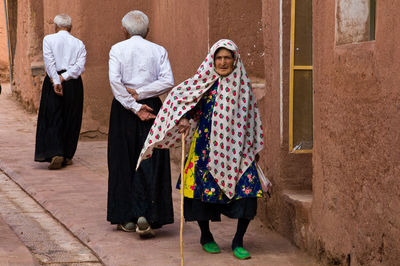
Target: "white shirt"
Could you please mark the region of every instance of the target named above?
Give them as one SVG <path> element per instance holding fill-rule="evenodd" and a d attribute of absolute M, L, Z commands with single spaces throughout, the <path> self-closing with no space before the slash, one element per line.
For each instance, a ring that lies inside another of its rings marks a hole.
<path fill-rule="evenodd" d="M 174 81 L 172 72 L 166 49 L 161 46 L 146 40 L 141 37 L 135 35 L 129 39 L 118 43 L 112 46 L 109 55 L 109 77 L 111 88 L 115 98 L 126 108 L 136 113 L 139 111 L 142 105 L 137 102 L 127 90 L 126 87 L 135 89 L 138 94 L 139 100 L 145 99 L 158 96 L 162 94 L 173 87 Z"/>
<path fill-rule="evenodd" d="M 84 67 L 86 60 L 86 51 L 85 46 L 82 41 L 71 35 L 68 31 L 60 30 L 59 32 L 45 36 L 43 40 L 43 57 L 47 73 L 56 85 L 61 83 L 57 72 L 63 70 L 67 71 L 61 74 L 65 80 L 74 79 L 78 78 L 84 71 Z"/>

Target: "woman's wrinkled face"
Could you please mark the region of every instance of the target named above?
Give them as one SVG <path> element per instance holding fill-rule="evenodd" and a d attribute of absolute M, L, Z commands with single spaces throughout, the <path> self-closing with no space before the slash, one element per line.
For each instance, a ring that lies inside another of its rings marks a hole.
<path fill-rule="evenodd" d="M 220 48 L 216 53 L 214 57 L 215 69 L 217 73 L 221 76 L 228 76 L 233 71 L 234 67 L 234 59 L 231 51 L 227 49 L 223 48 Z"/>

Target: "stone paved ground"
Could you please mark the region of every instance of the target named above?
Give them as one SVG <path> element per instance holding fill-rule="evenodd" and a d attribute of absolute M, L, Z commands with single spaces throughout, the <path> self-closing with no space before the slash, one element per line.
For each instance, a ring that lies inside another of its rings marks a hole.
<path fill-rule="evenodd" d="M 6 223 L 5 223 L 0 216 L 0 236 L 1 234 L 0 243 L 0 265 L 35 265 L 35 261 L 28 249 L 24 246 L 22 242 Z"/>
<path fill-rule="evenodd" d="M 35 163 L 33 159 L 36 124 L 36 115 L 25 112 L 10 96 L 7 90 L 0 95 L 0 168 L 6 176 L 15 182 L 52 216 L 54 220 L 61 224 L 81 242 L 88 247 L 104 265 L 180 265 L 179 232 L 179 192 L 173 188 L 175 223 L 157 230 L 157 238 L 142 240 L 136 234 L 118 231 L 106 221 L 106 204 L 107 188 L 106 141 L 80 141 L 73 165 L 56 171 L 48 171 L 46 163 Z M 222 250 L 222 254 L 210 255 L 202 251 L 199 242 L 199 229 L 195 223 L 184 223 L 184 247 L 185 265 L 267 265 L 276 266 L 299 265 L 310 266 L 319 264 L 292 245 L 281 236 L 264 228 L 258 219 L 251 223 L 245 238 L 245 246 L 253 256 L 249 261 L 239 261 L 233 257 L 230 248 L 231 240 L 235 231 L 236 221 L 225 218 L 221 223 L 211 223 L 211 229 Z M 0 237 L 0 265 L 8 259 L 8 265 L 33 265 L 35 261 L 22 243 L 11 230 L 15 225 L 5 223 L 0 214 L 0 233 L 8 238 Z M 179 166 L 172 164 L 173 185 L 175 184 L 179 170 Z M 222 238 L 223 232 L 229 232 L 230 239 Z M 11 250 L 10 243 L 16 247 Z M 19 263 L 18 258 L 24 261 Z"/>

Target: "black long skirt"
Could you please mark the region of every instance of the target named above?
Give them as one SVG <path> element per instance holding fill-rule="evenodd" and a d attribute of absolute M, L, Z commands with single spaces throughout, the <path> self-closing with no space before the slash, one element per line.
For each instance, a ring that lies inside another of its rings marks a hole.
<path fill-rule="evenodd" d="M 243 218 L 251 220 L 256 216 L 257 208 L 257 198 L 245 198 L 234 200 L 226 204 L 214 203 L 209 203 L 203 202 L 199 199 L 185 198 L 184 199 L 184 217 L 186 221 L 221 221 L 221 214 L 222 214 L 230 218 L 236 219 Z"/>
<path fill-rule="evenodd" d="M 83 86 L 81 76 L 77 79 L 71 79 L 62 83 L 63 89 L 63 96 L 58 96 L 54 91 L 50 78 L 46 75 L 42 88 L 42 92 L 39 110 L 37 125 L 35 153 L 34 161 L 43 162 L 50 162 L 52 157 L 57 156 L 62 156 L 66 158 L 72 159 L 76 150 L 81 127 L 83 107 Z"/>
<path fill-rule="evenodd" d="M 120 224 L 131 221 L 136 221 L 138 217 L 143 216 L 149 221 L 153 228 L 158 228 L 165 224 L 173 223 L 173 213 L 169 150 L 155 149 L 151 158 L 144 160 L 136 172 L 135 169 L 137 161 L 145 140 L 154 120 L 142 122 L 132 111 L 125 109 L 115 98 L 112 103 L 110 121 L 108 140 L 108 170 L 109 168 L 107 219 L 112 224 Z M 161 107 L 162 103 L 159 98 L 150 98 L 138 102 L 150 106 L 156 114 Z"/>

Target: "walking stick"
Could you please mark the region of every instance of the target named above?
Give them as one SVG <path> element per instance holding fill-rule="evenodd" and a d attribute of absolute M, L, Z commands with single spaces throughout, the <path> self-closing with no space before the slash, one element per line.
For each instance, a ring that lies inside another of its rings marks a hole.
<path fill-rule="evenodd" d="M 183 222 L 184 216 L 183 218 L 184 196 L 184 174 L 185 154 L 185 133 L 182 133 L 182 143 L 181 172 L 181 182 L 180 186 L 181 190 L 181 203 L 180 222 L 180 248 L 181 262 L 181 266 L 185 265 L 184 264 L 183 249 Z"/>

